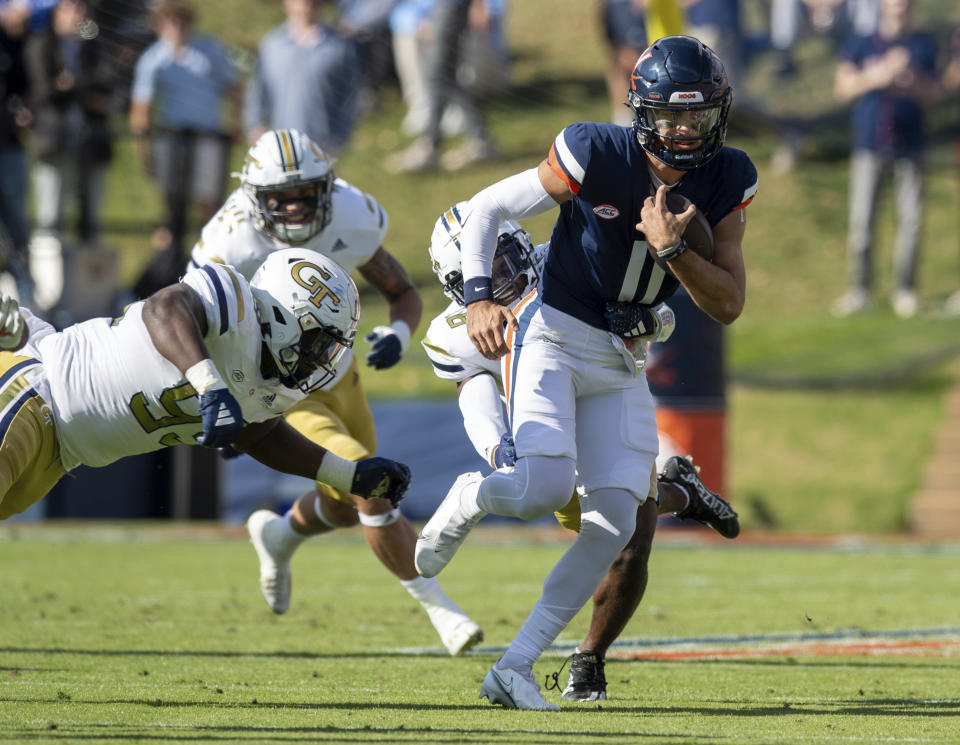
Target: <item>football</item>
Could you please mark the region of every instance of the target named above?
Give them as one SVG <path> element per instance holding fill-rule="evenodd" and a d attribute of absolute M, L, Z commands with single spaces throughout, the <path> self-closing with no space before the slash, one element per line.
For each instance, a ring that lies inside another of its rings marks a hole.
<path fill-rule="evenodd" d="M 714 250 L 714 243 L 712 229 L 705 215 L 698 209 L 687 226 L 683 235 L 689 250 L 693 251 L 708 261 L 712 261 Z M 679 214 L 686 210 L 690 202 L 685 196 L 672 192 L 668 192 L 666 199 L 667 208 L 674 214 Z M 669 271 L 667 263 L 658 259 L 657 263 Z"/>

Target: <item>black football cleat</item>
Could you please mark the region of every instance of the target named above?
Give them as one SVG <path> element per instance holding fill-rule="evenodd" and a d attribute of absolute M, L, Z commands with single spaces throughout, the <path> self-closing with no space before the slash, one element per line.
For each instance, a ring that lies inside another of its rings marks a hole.
<path fill-rule="evenodd" d="M 568 684 L 562 692 L 562 700 L 582 702 L 589 702 L 607 699 L 604 666 L 604 660 L 592 652 L 576 652 L 565 660 L 559 671 L 548 676 L 547 683 L 547 691 L 551 688 L 559 688 L 558 679 L 566 663 L 570 661 L 570 667 Z M 552 685 L 549 677 L 553 678 Z"/>
<path fill-rule="evenodd" d="M 675 515 L 682 519 L 691 519 L 710 527 L 727 539 L 736 538 L 740 531 L 740 527 L 737 514 L 725 500 L 708 489 L 701 480 L 696 468 L 688 457 L 672 456 L 666 463 L 660 475 L 659 480 L 684 486 L 689 495 L 689 505 Z"/>

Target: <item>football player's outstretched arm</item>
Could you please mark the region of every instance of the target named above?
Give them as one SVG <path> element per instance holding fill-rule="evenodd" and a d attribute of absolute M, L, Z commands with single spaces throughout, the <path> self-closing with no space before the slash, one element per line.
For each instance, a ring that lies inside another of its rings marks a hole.
<path fill-rule="evenodd" d="M 398 362 L 408 347 L 411 336 L 419 324 L 423 306 L 419 292 L 408 277 L 402 265 L 381 246 L 367 263 L 358 267 L 358 271 L 388 301 L 391 326 L 376 326 L 366 339 L 374 343 L 366 359 L 366 364 L 380 370 L 390 367 Z"/>
<path fill-rule="evenodd" d="M 233 445 L 234 449 L 247 453 L 265 465 L 278 471 L 319 481 L 345 492 L 353 493 L 365 499 L 376 498 L 388 499 L 395 506 L 402 498 L 409 484 L 410 472 L 406 465 L 385 458 L 375 457 L 356 462 L 340 458 L 304 437 L 281 418 L 275 418 L 266 422 L 249 424 Z"/>
<path fill-rule="evenodd" d="M 202 445 L 214 448 L 226 447 L 234 441 L 243 428 L 243 419 L 239 404 L 229 390 L 216 365 L 210 357 L 204 341 L 208 328 L 208 323 L 200 296 L 186 284 L 178 283 L 162 289 L 146 300 L 142 313 L 142 320 L 157 351 L 177 368 L 194 388 L 198 396 L 204 434 L 197 441 Z"/>
<path fill-rule="evenodd" d="M 470 200 L 470 218 L 465 225 L 462 240 L 462 257 L 468 334 L 478 351 L 487 359 L 496 360 L 507 352 L 504 331 L 506 326 L 517 329 L 516 319 L 509 309 L 493 301 L 490 277 L 500 223 L 505 220 L 526 218 L 544 212 L 570 200 L 572 196 L 568 186 L 553 171 L 545 158 L 536 169 L 531 169 L 507 178 L 481 191 Z"/>
<path fill-rule="evenodd" d="M 515 454 L 512 438 L 503 416 L 503 408 L 497 383 L 492 374 L 485 372 L 466 378 L 458 383 L 458 404 L 463 417 L 464 428 L 477 453 L 494 467 L 511 466 L 515 464 Z"/>
<path fill-rule="evenodd" d="M 204 340 L 208 326 L 201 299 L 197 293 L 186 285 L 178 283 L 160 290 L 145 301 L 142 316 L 144 324 L 157 351 L 183 372 L 209 356 Z"/>

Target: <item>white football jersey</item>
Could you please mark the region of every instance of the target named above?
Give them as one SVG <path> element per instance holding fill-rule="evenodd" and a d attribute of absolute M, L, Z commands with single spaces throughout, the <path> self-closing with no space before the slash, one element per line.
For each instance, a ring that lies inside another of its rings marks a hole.
<path fill-rule="evenodd" d="M 121 458 L 181 443 L 194 444 L 202 429 L 197 393 L 174 365 L 156 350 L 142 319 L 143 301 L 132 304 L 120 318 L 95 318 L 57 332 L 39 319 L 29 319 L 37 333 L 22 353 L 35 356 L 41 361 L 34 384 L 53 410 L 64 469 L 80 465 L 103 466 Z M 211 357 L 240 406 L 245 422 L 260 422 L 279 415 L 303 398 L 302 392 L 286 388 L 275 379 L 264 379 L 260 371 L 261 335 L 252 294 L 246 280 L 231 267 L 210 265 L 188 271 L 182 281 L 201 296 L 209 327 L 204 340 Z"/>
<path fill-rule="evenodd" d="M 382 244 L 388 229 L 388 217 L 386 212 L 373 197 L 338 177 L 334 183 L 331 198 L 331 220 L 325 228 L 301 246 L 331 258 L 351 275 L 357 267 L 367 263 Z M 249 280 L 270 252 L 291 246 L 255 228 L 255 215 L 249 200 L 241 189 L 236 189 L 230 196 L 222 208 L 203 228 L 200 239 L 192 250 L 192 266 L 213 263 L 228 264 L 236 268 Z M 339 382 L 350 366 L 353 350 L 349 350 L 329 388 Z"/>
<path fill-rule="evenodd" d="M 466 309 L 453 300 L 443 312 L 431 321 L 425 337 L 421 342 L 437 376 L 442 379 L 458 382 L 485 372 L 492 374 L 499 380 L 501 373 L 500 360 L 488 360 L 477 350 L 467 333 L 466 318 Z"/>
<path fill-rule="evenodd" d="M 467 334 L 466 325 L 466 309 L 454 301 L 439 315 L 431 321 L 425 337 L 421 342 L 432 364 L 435 373 L 439 378 L 458 382 L 485 372 L 492 374 L 500 380 L 501 374 L 501 362 L 487 359 L 477 350 Z M 550 243 L 535 245 L 533 252 L 533 262 L 541 271 Z"/>

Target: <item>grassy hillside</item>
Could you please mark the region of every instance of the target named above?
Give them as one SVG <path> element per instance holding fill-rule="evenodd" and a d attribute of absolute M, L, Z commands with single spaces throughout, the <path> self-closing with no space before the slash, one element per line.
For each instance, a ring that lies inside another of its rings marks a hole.
<path fill-rule="evenodd" d="M 730 492 L 744 510 L 747 523 L 811 530 L 890 530 L 902 527 L 907 498 L 917 485 L 933 433 L 941 417 L 940 400 L 954 376 L 941 366 L 958 348 L 958 322 L 935 313 L 945 296 L 960 285 L 956 177 L 949 143 L 942 135 L 930 157 L 929 196 L 919 288 L 928 311 L 906 322 L 895 318 L 881 301 L 876 312 L 854 319 L 838 321 L 828 314 L 829 303 L 844 289 L 847 179 L 847 118 L 829 99 L 832 53 L 825 38 L 808 37 L 797 48 L 800 76 L 787 82 L 774 77 L 771 57 L 757 56 L 749 80 L 752 95 L 779 116 L 809 124 L 797 167 L 785 175 L 770 168 L 779 140 L 774 132 L 740 124 L 733 127 L 730 143 L 749 152 L 760 169 L 760 195 L 748 211 L 749 227 L 744 247 L 748 270 L 748 303 L 744 315 L 728 332 L 730 391 Z M 457 173 L 396 177 L 382 170 L 383 157 L 408 142 L 398 130 L 403 111 L 398 92 L 390 85 L 382 90 L 377 110 L 364 119 L 337 169 L 346 179 L 374 194 L 390 212 L 391 226 L 386 245 L 402 261 L 422 291 L 428 319 L 446 303 L 428 263 L 426 248 L 433 222 L 443 209 L 493 181 L 537 163 L 560 128 L 575 120 L 607 118 L 609 109 L 601 77 L 605 57 L 596 4 L 569 0 L 526 0 L 510 4 L 508 34 L 513 54 L 512 91 L 488 103 L 490 123 L 504 154 L 500 160 Z M 279 3 L 262 0 L 211 0 L 200 4 L 200 27 L 218 34 L 237 50 L 252 49 L 264 30 L 280 19 Z M 128 143 L 122 142 L 110 187 L 109 216 L 149 219 L 159 213 L 156 193 L 137 171 Z M 387 373 L 365 373 L 365 385 L 373 396 L 452 395 L 451 387 L 434 378 L 425 357 L 414 348 L 400 367 Z M 882 204 L 877 262 L 880 300 L 889 289 L 894 216 L 889 195 Z M 919 17 L 943 34 L 960 23 L 960 6 L 947 0 L 919 3 Z M 133 277 L 145 257 L 145 236 L 115 236 L 109 240 L 123 249 L 123 276 Z M 385 320 L 385 306 L 375 294 L 362 287 L 365 329 Z M 554 216 L 545 214 L 527 224 L 537 241 L 546 239 Z M 753 29 L 761 27 L 760 3 L 747 3 L 746 14 Z"/>

